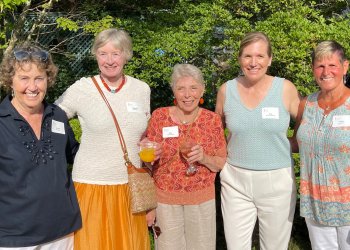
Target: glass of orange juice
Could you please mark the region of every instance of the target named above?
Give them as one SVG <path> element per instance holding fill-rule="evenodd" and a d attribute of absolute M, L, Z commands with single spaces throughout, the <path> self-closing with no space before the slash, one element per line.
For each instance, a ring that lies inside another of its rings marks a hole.
<path fill-rule="evenodd" d="M 155 150 L 157 143 L 155 142 L 149 141 L 145 141 L 147 142 L 141 142 L 140 145 L 140 149 L 139 153 L 140 159 L 144 162 L 153 162 L 155 158 Z"/>

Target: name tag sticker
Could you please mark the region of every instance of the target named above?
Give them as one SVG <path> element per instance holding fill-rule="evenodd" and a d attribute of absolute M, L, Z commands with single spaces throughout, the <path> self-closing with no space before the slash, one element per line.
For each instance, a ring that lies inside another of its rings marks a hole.
<path fill-rule="evenodd" d="M 266 107 L 262 108 L 262 119 L 279 119 L 279 108 L 275 107 Z"/>
<path fill-rule="evenodd" d="M 135 112 L 139 113 L 141 112 L 141 108 L 139 104 L 140 103 L 134 102 L 128 102 L 126 103 L 127 107 L 127 111 L 130 112 Z"/>
<path fill-rule="evenodd" d="M 332 126 L 333 127 L 346 127 L 350 126 L 350 115 L 335 115 L 334 117 L 333 115 Z"/>
<path fill-rule="evenodd" d="M 53 133 L 64 134 L 65 134 L 65 131 L 64 124 L 65 123 L 61 122 L 55 120 L 52 120 L 52 123 L 51 130 Z"/>
<path fill-rule="evenodd" d="M 172 126 L 170 127 L 163 127 L 162 130 L 162 134 L 163 138 L 174 138 L 179 136 L 179 131 L 178 126 Z"/>

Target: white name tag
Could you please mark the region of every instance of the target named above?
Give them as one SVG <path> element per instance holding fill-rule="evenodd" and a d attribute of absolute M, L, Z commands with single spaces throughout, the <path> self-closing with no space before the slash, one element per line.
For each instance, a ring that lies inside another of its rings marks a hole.
<path fill-rule="evenodd" d="M 333 127 L 346 127 L 350 126 L 350 115 L 335 115 L 334 117 L 333 115 L 332 126 Z"/>
<path fill-rule="evenodd" d="M 55 120 L 52 120 L 52 123 L 51 130 L 53 133 L 64 134 L 65 134 L 65 131 L 64 124 L 65 123 L 61 122 Z"/>
<path fill-rule="evenodd" d="M 179 135 L 179 133 L 178 126 L 174 126 L 170 127 L 163 127 L 162 130 L 162 134 L 163 138 L 171 138 L 178 137 Z"/>
<path fill-rule="evenodd" d="M 262 119 L 279 119 L 279 108 L 275 107 L 266 107 L 262 108 Z"/>
<path fill-rule="evenodd" d="M 141 108 L 139 103 L 135 102 L 128 102 L 126 103 L 127 107 L 127 111 L 130 112 L 135 112 L 139 113 L 141 112 Z"/>

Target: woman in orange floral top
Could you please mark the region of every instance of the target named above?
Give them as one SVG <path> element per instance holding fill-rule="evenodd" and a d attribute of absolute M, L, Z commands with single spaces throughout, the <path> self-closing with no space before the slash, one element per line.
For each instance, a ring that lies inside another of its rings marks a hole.
<path fill-rule="evenodd" d="M 148 139 L 160 143 L 163 151 L 159 160 L 153 167 L 153 174 L 157 189 L 158 205 L 156 211 L 157 223 L 162 232 L 156 240 L 157 250 L 186 249 L 215 249 L 216 231 L 215 188 L 214 184 L 216 173 L 222 169 L 226 159 L 226 145 L 221 118 L 213 112 L 199 107 L 198 104 L 203 102 L 202 98 L 205 87 L 202 72 L 196 67 L 189 64 L 176 64 L 171 77 L 171 85 L 175 98 L 175 106 L 160 108 L 153 112 L 147 133 Z"/>

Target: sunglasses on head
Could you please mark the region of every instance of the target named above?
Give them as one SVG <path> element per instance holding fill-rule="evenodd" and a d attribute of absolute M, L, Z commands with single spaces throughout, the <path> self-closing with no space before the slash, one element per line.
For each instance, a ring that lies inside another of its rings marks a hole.
<path fill-rule="evenodd" d="M 151 227 L 153 232 L 154 238 L 156 239 L 160 236 L 161 232 L 161 231 L 160 227 L 153 224 Z"/>
<path fill-rule="evenodd" d="M 19 49 L 15 49 L 13 53 L 16 60 L 19 61 L 25 61 L 30 59 L 31 58 L 38 59 L 43 62 L 45 62 L 47 61 L 49 56 L 48 52 L 44 50 L 34 51 L 28 51 Z"/>

